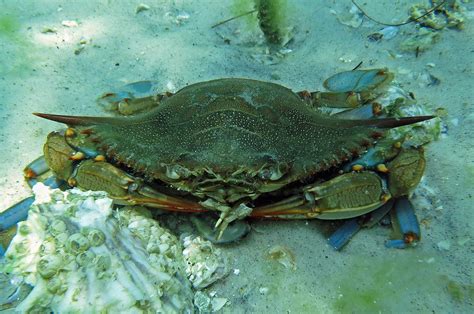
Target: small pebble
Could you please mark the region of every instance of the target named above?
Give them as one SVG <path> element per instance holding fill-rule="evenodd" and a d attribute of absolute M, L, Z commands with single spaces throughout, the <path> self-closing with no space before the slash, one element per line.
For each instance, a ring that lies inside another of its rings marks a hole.
<path fill-rule="evenodd" d="M 145 4 L 142 3 L 140 4 L 136 7 L 135 13 L 137 14 L 143 11 L 149 10 L 150 8 L 151 7 Z"/>
<path fill-rule="evenodd" d="M 78 27 L 78 23 L 76 21 L 70 20 L 65 20 L 60 23 L 63 25 L 63 26 L 72 28 L 74 27 Z"/>
<path fill-rule="evenodd" d="M 470 238 L 468 237 L 464 237 L 459 239 L 458 239 L 457 243 L 459 244 L 457 245 L 463 246 L 470 241 Z"/>
<path fill-rule="evenodd" d="M 445 240 L 441 241 L 437 243 L 438 249 L 447 251 L 448 250 L 450 249 L 451 245 L 449 241 L 448 240 Z"/>
<path fill-rule="evenodd" d="M 280 80 L 281 78 L 281 77 L 277 71 L 273 72 L 272 72 L 270 76 L 272 80 Z"/>
<path fill-rule="evenodd" d="M 218 311 L 224 307 L 228 301 L 227 298 L 214 298 L 211 301 L 211 305 L 213 313 Z"/>
<path fill-rule="evenodd" d="M 41 33 L 45 34 L 50 33 L 57 33 L 57 29 L 55 28 L 48 27 L 44 27 L 41 31 Z"/>

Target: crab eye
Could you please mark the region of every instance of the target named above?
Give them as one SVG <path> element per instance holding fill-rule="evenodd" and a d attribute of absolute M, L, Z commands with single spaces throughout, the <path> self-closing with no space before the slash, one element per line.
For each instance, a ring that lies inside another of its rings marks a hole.
<path fill-rule="evenodd" d="M 270 180 L 270 179 L 272 175 L 272 171 L 269 169 L 262 169 L 258 174 L 259 178 L 263 180 Z"/>
<path fill-rule="evenodd" d="M 258 175 L 263 180 L 268 180 L 275 181 L 280 179 L 284 174 L 283 169 L 280 169 L 280 167 L 272 167 L 270 168 L 266 168 L 261 170 Z"/>
<path fill-rule="evenodd" d="M 180 178 L 180 176 L 176 168 L 176 166 L 167 166 L 166 169 L 166 176 L 171 179 L 175 180 Z"/>
<path fill-rule="evenodd" d="M 171 179 L 176 180 L 182 178 L 188 178 L 191 174 L 191 172 L 186 168 L 179 165 L 175 165 L 171 166 L 168 165 L 166 168 L 166 176 Z"/>

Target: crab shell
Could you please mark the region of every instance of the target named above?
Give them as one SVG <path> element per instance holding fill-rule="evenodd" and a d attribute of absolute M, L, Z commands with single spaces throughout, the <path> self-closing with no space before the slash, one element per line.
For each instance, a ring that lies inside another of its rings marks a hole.
<path fill-rule="evenodd" d="M 64 123 L 84 134 L 99 152 L 115 163 L 125 165 L 135 173 L 140 174 L 148 181 L 158 180 L 180 190 L 186 191 L 202 199 L 212 199 L 225 204 L 230 204 L 256 198 L 261 194 L 281 189 L 290 183 L 307 178 L 313 178 L 332 167 L 337 168 L 347 160 L 360 155 L 390 128 L 422 121 L 430 117 L 421 117 L 356 120 L 341 119 L 321 114 L 301 99 L 297 94 L 278 84 L 247 79 L 230 78 L 198 83 L 184 88 L 162 102 L 153 110 L 135 117 L 88 117 L 36 114 L 42 117 Z"/>

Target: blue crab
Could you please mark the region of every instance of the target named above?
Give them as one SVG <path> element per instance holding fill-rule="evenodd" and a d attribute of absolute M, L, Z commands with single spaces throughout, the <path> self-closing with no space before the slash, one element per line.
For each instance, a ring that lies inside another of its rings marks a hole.
<path fill-rule="evenodd" d="M 120 113 L 132 115 L 119 117 L 98 117 L 70 116 L 36 113 L 40 117 L 67 124 L 66 132 L 51 132 L 44 147 L 44 158 L 26 168 L 26 177 L 34 180 L 40 173 L 50 169 L 58 179 L 83 189 L 104 190 L 119 204 L 133 204 L 180 212 L 214 212 L 219 215 L 215 224 L 219 238 L 230 223 L 248 217 L 343 219 L 357 217 L 376 211 L 392 199 L 403 199 L 419 183 L 425 164 L 422 148 L 405 147 L 402 139 L 384 138 L 386 130 L 431 119 L 432 115 L 400 118 L 378 117 L 380 110 L 374 105 L 364 105 L 379 96 L 394 76 L 384 69 L 350 71 L 337 74 L 326 81 L 325 86 L 330 92 L 293 92 L 287 88 L 274 83 L 238 78 L 221 79 L 189 85 L 176 93 L 155 94 L 151 92 L 152 84 L 148 82 L 131 83 L 125 91 L 104 94 L 101 99 Z M 402 243 L 408 244 L 418 240 L 419 235 L 408 227 L 403 233 Z M 321 113 L 319 108 L 325 106 L 345 108 L 344 112 L 331 115 Z"/>

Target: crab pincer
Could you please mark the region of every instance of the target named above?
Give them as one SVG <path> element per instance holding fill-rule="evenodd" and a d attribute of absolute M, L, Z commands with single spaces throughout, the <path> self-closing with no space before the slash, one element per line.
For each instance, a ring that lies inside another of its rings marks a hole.
<path fill-rule="evenodd" d="M 416 245 L 421 237 L 420 226 L 417 218 L 415 214 L 413 206 L 407 197 L 401 197 L 396 201 L 391 213 L 392 223 L 396 236 L 396 238 L 385 242 L 385 246 L 388 248 L 398 248 L 400 249 Z"/>

